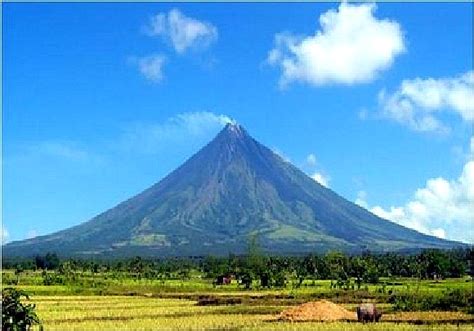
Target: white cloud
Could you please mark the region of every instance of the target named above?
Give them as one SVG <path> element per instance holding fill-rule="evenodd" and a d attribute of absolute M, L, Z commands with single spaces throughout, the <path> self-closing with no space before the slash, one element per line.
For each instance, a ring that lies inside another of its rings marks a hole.
<path fill-rule="evenodd" d="M 9 233 L 4 225 L 2 225 L 1 237 L 0 240 L 1 238 L 1 243 L 4 244 L 8 242 L 9 234 Z"/>
<path fill-rule="evenodd" d="M 322 14 L 319 18 L 321 29 L 313 35 L 300 37 L 287 33 L 280 33 L 275 35 L 274 48 L 268 53 L 267 62 L 281 68 L 280 86 L 285 86 L 291 82 L 298 81 L 317 86 L 328 84 L 352 84 L 369 82 L 375 79 L 378 73 L 388 68 L 393 64 L 394 58 L 405 50 L 403 35 L 399 24 L 393 20 L 375 18 L 374 14 L 376 7 L 375 3 L 355 5 L 342 2 L 337 10 L 330 10 Z"/>
<path fill-rule="evenodd" d="M 367 199 L 367 193 L 364 191 L 360 191 L 357 193 L 357 197 L 355 201 L 356 204 L 364 208 L 368 208 L 368 205 L 366 201 Z"/>
<path fill-rule="evenodd" d="M 385 219 L 393 221 L 402 225 L 422 232 L 440 237 L 474 243 L 474 160 L 470 159 L 464 166 L 461 174 L 456 180 L 448 180 L 441 177 L 429 179 L 426 183 L 425 187 L 419 189 L 414 193 L 413 198 L 402 206 L 392 206 L 387 209 L 380 206 L 369 207 L 366 201 L 366 193 L 359 194 L 355 202 L 363 207 L 368 209 L 373 213 Z"/>
<path fill-rule="evenodd" d="M 405 218 L 406 217 L 405 210 L 401 207 L 390 207 L 390 210 L 385 210 L 381 207 L 380 206 L 377 206 L 370 208 L 370 211 L 375 214 L 385 219 L 392 220 L 400 220 Z M 421 226 L 410 226 L 407 224 L 402 224 L 408 227 L 418 229 L 416 230 L 422 231 Z M 366 208 L 369 208 L 366 202 L 365 204 Z"/>
<path fill-rule="evenodd" d="M 474 159 L 474 136 L 470 138 L 470 142 L 466 149 L 465 147 L 459 145 L 455 145 L 451 147 L 451 153 L 453 154 L 455 162 L 460 162 L 464 163 L 469 160 Z"/>
<path fill-rule="evenodd" d="M 474 137 L 473 135 L 470 139 L 470 150 L 469 157 L 472 159 L 474 159 Z"/>
<path fill-rule="evenodd" d="M 328 187 L 329 187 L 329 183 L 330 179 L 329 177 L 322 174 L 323 173 L 316 172 L 310 177 L 313 179 L 317 182 L 323 186 Z"/>
<path fill-rule="evenodd" d="M 305 166 L 306 167 L 308 176 L 320 184 L 326 187 L 329 187 L 330 177 L 327 175 L 323 173 L 325 173 L 318 164 L 317 158 L 316 158 L 315 154 L 311 153 L 306 156 L 304 167 Z"/>
<path fill-rule="evenodd" d="M 137 65 L 140 72 L 144 77 L 153 82 L 158 83 L 163 80 L 163 67 L 166 62 L 166 57 L 160 54 L 151 55 L 143 57 L 136 60 Z"/>
<path fill-rule="evenodd" d="M 218 32 L 216 27 L 210 23 L 185 16 L 182 12 L 177 9 L 173 9 L 167 13 L 160 13 L 152 17 L 149 23 L 144 29 L 149 36 L 157 37 L 161 37 L 166 40 L 171 42 L 176 52 L 181 54 L 190 49 L 202 49 L 207 47 L 218 38 Z"/>
<path fill-rule="evenodd" d="M 133 123 L 125 128 L 124 132 L 117 142 L 119 148 L 128 151 L 139 152 L 147 154 L 153 154 L 158 152 L 165 147 L 178 144 L 185 145 L 190 145 L 190 140 L 194 143 L 205 141 L 228 123 L 234 122 L 231 118 L 225 115 L 218 115 L 211 112 L 189 112 L 176 115 L 161 123 Z"/>
<path fill-rule="evenodd" d="M 439 118 L 440 113 L 445 112 L 453 113 L 460 117 L 463 121 L 470 122 L 474 122 L 474 71 L 470 71 L 454 77 L 442 78 L 437 79 L 431 78 L 417 78 L 410 80 L 404 80 L 395 93 L 389 94 L 383 89 L 379 94 L 379 102 L 381 109 L 382 115 L 388 118 L 407 126 L 416 131 L 433 131 L 441 133 L 447 133 L 450 129 Z"/>
<path fill-rule="evenodd" d="M 439 229 L 435 229 L 430 232 L 435 236 L 439 238 L 445 239 L 446 238 L 446 234 L 444 230 L 441 228 L 437 228 Z"/>
<path fill-rule="evenodd" d="M 470 156 L 473 160 L 474 158 L 474 137 L 473 135 L 470 139 Z"/>
<path fill-rule="evenodd" d="M 307 165 L 312 167 L 316 166 L 317 162 L 317 160 L 314 154 L 313 155 L 312 153 L 307 156 L 306 161 Z"/>

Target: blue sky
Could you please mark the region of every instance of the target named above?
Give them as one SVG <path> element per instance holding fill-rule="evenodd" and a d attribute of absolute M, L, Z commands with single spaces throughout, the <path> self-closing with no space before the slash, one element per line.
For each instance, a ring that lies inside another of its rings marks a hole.
<path fill-rule="evenodd" d="M 10 241 L 46 234 L 83 222 L 150 186 L 178 166 L 212 138 L 229 118 L 237 120 L 257 139 L 281 154 L 304 171 L 345 197 L 388 219 L 430 234 L 457 240 L 473 241 L 474 168 L 472 138 L 474 78 L 472 71 L 472 3 L 350 4 L 329 3 L 269 4 L 248 3 L 216 4 L 153 3 L 141 4 L 93 3 L 49 4 L 8 3 L 3 5 L 3 241 Z"/>

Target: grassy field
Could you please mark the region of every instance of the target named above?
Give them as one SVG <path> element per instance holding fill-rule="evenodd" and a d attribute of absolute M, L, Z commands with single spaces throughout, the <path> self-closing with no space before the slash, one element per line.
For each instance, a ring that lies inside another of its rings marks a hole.
<path fill-rule="evenodd" d="M 443 295 L 447 290 L 458 289 L 464 292 L 472 293 L 472 281 L 468 278 L 436 281 L 409 279 L 382 279 L 381 284 L 368 286 L 358 291 L 332 290 L 328 280 L 307 281 L 299 288 L 294 288 L 290 282 L 287 287 L 278 289 L 259 289 L 245 290 L 234 282 L 227 286 L 213 286 L 211 281 L 197 277 L 187 280 L 151 280 L 127 278 L 123 279 L 116 279 L 106 274 L 82 274 L 80 281 L 66 285 L 42 285 L 42 277 L 38 272 L 28 271 L 19 275 L 19 285 L 14 286 L 25 290 L 31 294 L 31 301 L 37 305 L 37 311 L 45 330 L 186 330 L 367 330 L 473 330 L 474 316 L 462 311 L 416 311 L 404 312 L 394 311 L 393 305 L 386 300 L 390 293 L 416 293 L 421 298 L 425 295 Z M 288 307 L 321 298 L 327 298 L 354 312 L 359 303 L 365 301 L 377 302 L 384 313 L 381 324 L 362 324 L 355 322 L 286 322 L 278 320 L 279 313 Z M 220 299 L 218 305 L 196 305 L 202 295 Z M 14 273 L 8 270 L 3 272 L 4 279 L 13 279 Z"/>
<path fill-rule="evenodd" d="M 251 291 L 245 290 L 234 281 L 230 286 L 214 286 L 210 280 L 201 278 L 199 274 L 193 275 L 188 279 L 170 279 L 162 280 L 154 279 L 114 278 L 111 274 L 103 273 L 81 273 L 79 279 L 66 285 L 54 285 L 44 286 L 41 272 L 35 271 L 24 271 L 18 278 L 18 286 L 33 294 L 46 295 L 108 294 L 115 295 L 125 294 L 129 295 L 134 294 L 140 295 L 148 293 L 173 295 L 181 293 L 192 294 L 201 294 L 206 293 L 224 295 L 281 295 L 306 296 L 330 294 L 337 292 L 330 288 L 331 280 L 305 280 L 302 286 L 297 289 L 290 281 L 285 288 L 273 289 L 259 289 L 257 280 L 252 287 L 258 291 Z M 458 289 L 464 291 L 472 291 L 473 283 L 469 276 L 464 278 L 446 279 L 441 281 L 431 280 L 419 280 L 415 278 L 381 278 L 378 285 L 363 285 L 359 292 L 366 292 L 374 294 L 391 291 L 400 293 L 410 292 L 440 294 L 447 290 Z M 8 285 L 9 281 L 17 279 L 13 270 L 2 270 L 3 286 Z"/>
<path fill-rule="evenodd" d="M 46 330 L 136 330 L 191 329 L 262 330 L 434 330 L 472 330 L 472 316 L 463 313 L 449 312 L 439 312 L 393 313 L 384 315 L 382 323 L 366 325 L 353 322 L 329 322 L 323 323 L 313 322 L 295 323 L 278 321 L 277 317 L 279 312 L 288 307 L 284 305 L 272 305 L 262 304 L 226 306 L 197 306 L 196 301 L 181 299 L 163 299 L 125 296 L 36 296 L 32 299 L 36 304 Z M 354 305 L 344 305 L 349 309 L 354 310 Z"/>

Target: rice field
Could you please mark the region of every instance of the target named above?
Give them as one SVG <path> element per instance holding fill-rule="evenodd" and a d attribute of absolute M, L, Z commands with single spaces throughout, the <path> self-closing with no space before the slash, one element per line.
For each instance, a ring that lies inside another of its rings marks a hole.
<path fill-rule="evenodd" d="M 78 282 L 65 285 L 43 285 L 41 275 L 37 272 L 29 271 L 21 274 L 20 283 L 14 287 L 28 291 L 32 303 L 37 304 L 37 313 L 42 321 L 44 330 L 216 330 L 326 330 L 330 331 L 343 330 L 355 331 L 364 330 L 422 330 L 474 330 L 474 316 L 457 309 L 450 311 L 418 311 L 394 312 L 393 304 L 385 300 L 388 294 L 380 292 L 384 285 L 368 285 L 366 292 L 336 291 L 330 288 L 330 281 L 324 280 L 311 281 L 303 284 L 302 288 L 295 288 L 290 285 L 284 288 L 245 290 L 235 282 L 227 286 L 213 286 L 211 281 L 197 277 L 187 280 L 168 279 L 164 281 L 126 278 L 118 280 L 107 274 L 86 275 L 82 274 Z M 278 315 L 284 310 L 292 306 L 323 298 L 330 300 L 355 313 L 356 308 L 360 302 L 367 299 L 377 301 L 377 306 L 383 311 L 382 322 L 375 324 L 363 324 L 352 321 L 344 322 L 294 322 L 278 320 Z M 393 291 L 400 293 L 416 293 L 419 300 L 423 299 L 425 294 L 434 294 L 441 296 L 449 289 L 458 289 L 463 292 L 472 293 L 472 279 L 448 279 L 440 281 L 406 279 L 384 280 L 386 292 Z M 197 305 L 197 301 L 202 296 L 217 299 L 219 305 Z M 4 280 L 16 276 L 9 270 L 3 270 Z"/>
<path fill-rule="evenodd" d="M 272 305 L 197 306 L 196 301 L 183 299 L 167 299 L 132 296 L 35 296 L 30 299 L 37 304 L 37 311 L 42 320 L 45 330 L 317 330 L 347 330 L 351 331 L 364 330 L 473 330 L 472 315 L 456 312 L 417 312 L 388 314 L 383 316 L 383 322 L 376 324 L 363 324 L 352 322 L 300 322 L 296 323 L 277 321 L 277 315 L 288 306 Z M 347 305 L 346 308 L 353 310 L 353 305 Z"/>

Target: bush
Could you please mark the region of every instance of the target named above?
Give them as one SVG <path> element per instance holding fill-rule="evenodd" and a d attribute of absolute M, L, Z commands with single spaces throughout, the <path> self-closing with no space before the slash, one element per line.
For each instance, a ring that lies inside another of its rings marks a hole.
<path fill-rule="evenodd" d="M 411 293 L 395 294 L 391 295 L 388 301 L 393 304 L 393 309 L 396 311 L 427 311 L 431 310 L 446 311 L 460 311 L 464 310 L 471 313 L 474 302 L 473 294 L 467 291 L 462 291 L 458 289 L 444 291 L 442 294 L 431 294 Z"/>
<path fill-rule="evenodd" d="M 42 275 L 43 281 L 43 285 L 49 286 L 50 285 L 63 285 L 65 284 L 65 280 L 63 276 L 58 275 L 54 272 L 48 272 L 45 270 L 43 270 Z"/>
<path fill-rule="evenodd" d="M 471 292 L 462 291 L 459 289 L 452 290 L 448 290 L 444 292 L 440 299 L 438 303 L 438 310 L 462 310 L 466 308 L 472 312 L 473 307 L 474 303 L 473 293 Z"/>
<path fill-rule="evenodd" d="M 21 301 L 21 297 L 25 297 L 29 301 L 29 297 L 26 292 L 12 288 L 5 288 L 2 292 L 2 331 L 18 331 L 29 330 L 32 325 L 36 324 L 40 324 L 40 320 L 36 314 L 35 309 L 36 308 L 34 304 L 23 304 Z"/>

